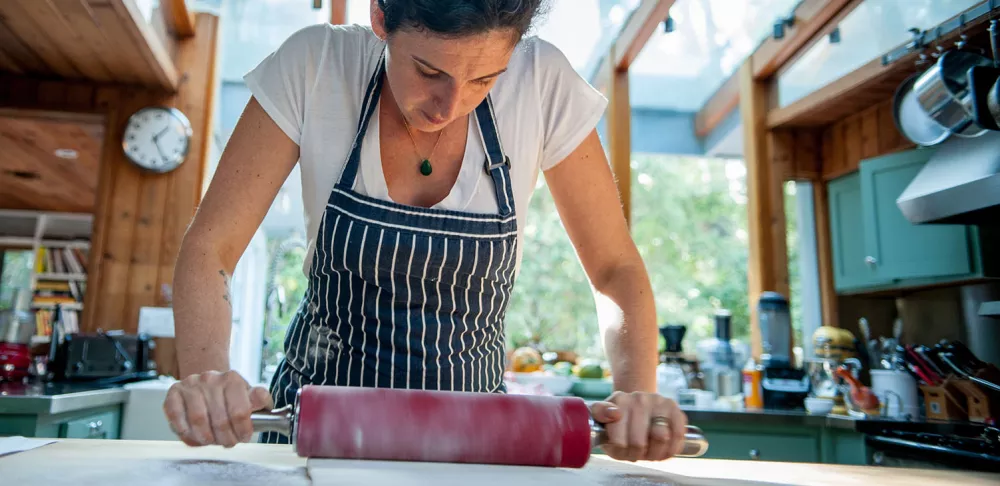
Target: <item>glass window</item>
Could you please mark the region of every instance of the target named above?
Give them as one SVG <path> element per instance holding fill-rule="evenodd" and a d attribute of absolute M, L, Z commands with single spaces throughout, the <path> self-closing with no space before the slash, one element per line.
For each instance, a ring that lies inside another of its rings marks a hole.
<path fill-rule="evenodd" d="M 325 1 L 321 9 L 312 9 L 312 2 L 301 0 L 227 0 L 222 3 L 220 19 L 223 24 L 221 41 L 223 45 L 221 71 L 222 81 L 242 81 L 242 77 L 256 66 L 260 61 L 283 43 L 291 34 L 309 25 L 330 21 L 329 1 Z"/>
<path fill-rule="evenodd" d="M 677 0 L 669 12 L 673 22 L 673 32 L 667 32 L 662 28 L 656 31 L 633 64 L 630 70 L 630 94 L 632 106 L 667 109 L 676 111 L 691 112 L 699 110 L 708 99 L 773 30 L 775 20 L 788 14 L 801 0 Z"/>
<path fill-rule="evenodd" d="M 821 40 L 804 53 L 788 70 L 780 75 L 777 81 L 779 106 L 784 107 L 851 72 L 891 50 L 911 40 L 910 28 L 927 30 L 953 17 L 977 4 L 983 0 L 881 0 L 863 2 L 839 24 L 839 42 L 832 43 L 829 36 Z"/>
<path fill-rule="evenodd" d="M 722 307 L 732 311 L 733 338 L 749 341 L 749 314 L 747 269 L 748 249 L 745 166 L 742 160 L 699 158 L 657 154 L 635 154 L 632 161 L 633 237 L 648 269 L 655 298 L 658 324 L 686 324 L 685 348 L 693 353 L 697 341 L 714 335 L 714 312 Z M 551 350 L 572 350 L 584 357 L 604 358 L 593 299 L 588 281 L 556 212 L 548 190 L 541 180 L 529 207 L 525 235 L 525 255 L 507 314 L 508 346 L 517 347 L 532 344 Z"/>

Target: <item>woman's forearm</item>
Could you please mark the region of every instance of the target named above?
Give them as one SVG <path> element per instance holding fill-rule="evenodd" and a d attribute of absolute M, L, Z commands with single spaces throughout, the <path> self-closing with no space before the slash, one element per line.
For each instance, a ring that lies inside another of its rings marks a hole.
<path fill-rule="evenodd" d="M 229 351 L 232 319 L 231 298 L 229 285 L 231 274 L 225 269 L 219 254 L 208 247 L 188 240 L 182 246 L 175 268 L 173 291 L 173 306 L 175 326 L 175 345 L 181 378 L 194 374 L 212 370 L 225 371 L 230 370 Z"/>
<path fill-rule="evenodd" d="M 656 367 L 658 363 L 658 343 L 655 305 L 647 272 L 641 262 L 636 264 L 622 265 L 609 274 L 609 278 L 594 290 L 604 347 L 613 372 L 614 389 L 627 392 L 637 391 L 656 392 Z"/>

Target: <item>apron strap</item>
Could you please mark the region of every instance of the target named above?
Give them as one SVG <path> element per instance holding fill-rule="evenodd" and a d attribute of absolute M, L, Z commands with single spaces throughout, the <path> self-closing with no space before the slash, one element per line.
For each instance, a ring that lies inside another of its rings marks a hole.
<path fill-rule="evenodd" d="M 509 169 L 510 161 L 504 154 L 496 126 L 495 116 L 491 95 L 487 96 L 476 109 L 476 116 L 483 145 L 486 155 L 485 168 L 493 180 L 500 216 L 507 216 L 513 212 L 513 194 Z M 385 51 L 383 50 L 376 69 L 368 84 L 357 130 L 348 160 L 342 173 L 338 186 L 344 189 L 353 190 L 356 180 L 361 158 L 361 147 L 371 118 L 377 108 L 383 82 L 383 75 L 385 71 Z"/>
<path fill-rule="evenodd" d="M 497 130 L 494 110 L 491 96 L 487 95 L 483 102 L 476 108 L 476 116 L 479 124 L 480 132 L 486 156 L 485 168 L 493 180 L 500 216 L 506 216 L 512 213 L 514 201 L 510 175 L 510 160 L 504 153 Z"/>
<path fill-rule="evenodd" d="M 371 78 L 367 87 L 358 127 L 349 157 L 341 176 L 339 184 L 342 188 L 353 189 L 360 164 L 362 143 L 372 116 L 377 108 L 383 82 L 383 75 L 385 71 L 385 50 L 383 50 L 378 62 L 378 66 Z"/>

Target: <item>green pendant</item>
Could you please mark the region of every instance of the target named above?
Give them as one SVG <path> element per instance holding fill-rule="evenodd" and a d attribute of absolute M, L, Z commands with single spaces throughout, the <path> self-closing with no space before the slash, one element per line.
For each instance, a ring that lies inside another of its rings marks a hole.
<path fill-rule="evenodd" d="M 430 176 L 433 170 L 430 162 L 428 159 L 424 159 L 420 166 L 420 173 L 425 176 Z"/>

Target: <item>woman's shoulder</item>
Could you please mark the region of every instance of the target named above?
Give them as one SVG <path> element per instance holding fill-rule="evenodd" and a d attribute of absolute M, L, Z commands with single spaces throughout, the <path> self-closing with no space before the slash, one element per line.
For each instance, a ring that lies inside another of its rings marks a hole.
<path fill-rule="evenodd" d="M 378 49 L 382 42 L 369 27 L 355 24 L 335 25 L 327 23 L 321 23 L 303 27 L 291 34 L 284 43 L 283 47 L 290 47 L 296 50 L 302 50 L 318 53 L 323 52 L 340 53 L 347 57 Z"/>

